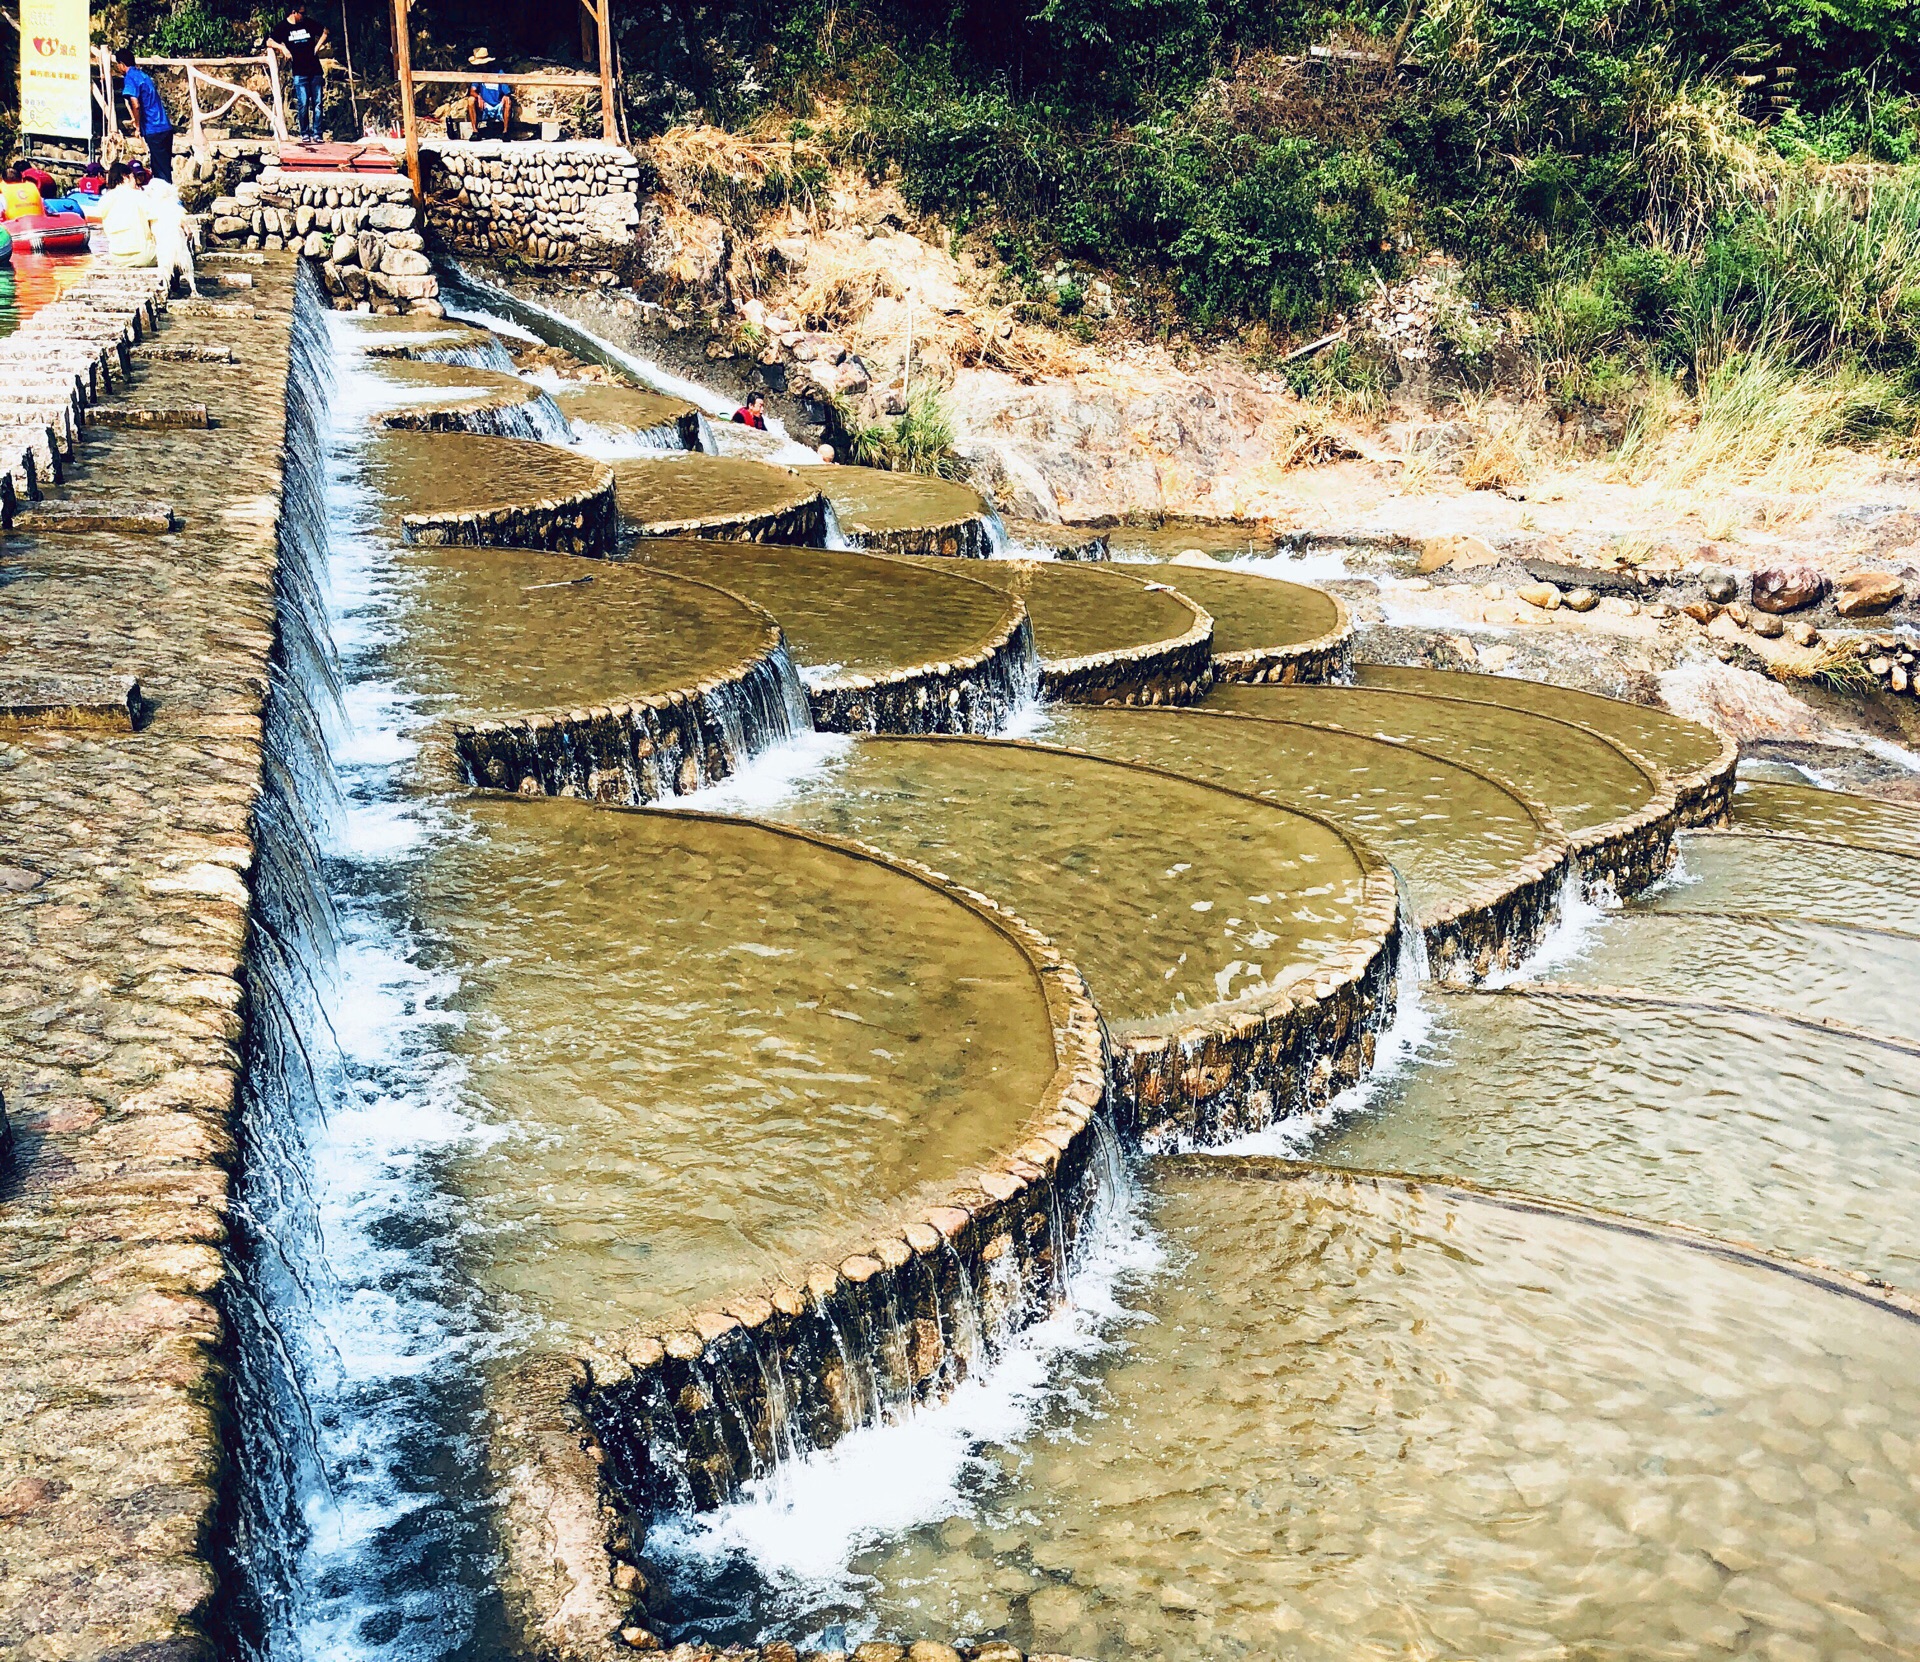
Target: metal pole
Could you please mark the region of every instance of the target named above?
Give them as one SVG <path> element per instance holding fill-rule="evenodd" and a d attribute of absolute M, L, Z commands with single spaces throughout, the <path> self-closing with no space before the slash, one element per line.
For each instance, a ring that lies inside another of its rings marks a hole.
<path fill-rule="evenodd" d="M 393 0 L 395 38 L 394 53 L 396 74 L 399 85 L 403 128 L 405 139 L 407 170 L 415 199 L 424 205 L 410 51 L 409 0 Z"/>

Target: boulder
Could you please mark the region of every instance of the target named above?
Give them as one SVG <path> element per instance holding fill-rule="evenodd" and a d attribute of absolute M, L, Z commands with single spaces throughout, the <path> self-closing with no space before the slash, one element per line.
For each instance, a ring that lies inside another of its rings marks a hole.
<path fill-rule="evenodd" d="M 379 203 L 368 210 L 368 223 L 374 227 L 383 230 L 409 230 L 416 224 L 416 211 L 411 204 Z"/>
<path fill-rule="evenodd" d="M 1559 608 L 1562 602 L 1562 592 L 1555 584 L 1542 582 L 1519 585 L 1515 591 L 1517 598 L 1536 608 L 1551 611 Z"/>
<path fill-rule="evenodd" d="M 1751 582 L 1751 601 L 1754 607 L 1766 612 L 1779 614 L 1799 610 L 1817 603 L 1827 594 L 1831 584 L 1824 574 L 1809 566 L 1759 568 L 1754 571 Z"/>
<path fill-rule="evenodd" d="M 1563 596 L 1563 605 L 1574 612 L 1583 613 L 1593 610 L 1597 603 L 1597 598 L 1591 588 L 1579 587 L 1566 592 Z"/>
<path fill-rule="evenodd" d="M 1837 586 L 1836 609 L 1844 618 L 1871 615 L 1887 610 L 1905 598 L 1905 587 L 1899 576 L 1884 572 L 1862 571 L 1852 573 L 1842 578 Z"/>
<path fill-rule="evenodd" d="M 1423 576 L 1448 566 L 1455 569 L 1469 569 L 1497 564 L 1501 556 L 1482 538 L 1471 535 L 1455 535 L 1429 538 L 1422 543 L 1415 570 Z"/>
<path fill-rule="evenodd" d="M 1704 591 L 1707 600 L 1722 605 L 1734 600 L 1738 593 L 1738 575 L 1727 568 L 1707 568 L 1702 574 Z"/>

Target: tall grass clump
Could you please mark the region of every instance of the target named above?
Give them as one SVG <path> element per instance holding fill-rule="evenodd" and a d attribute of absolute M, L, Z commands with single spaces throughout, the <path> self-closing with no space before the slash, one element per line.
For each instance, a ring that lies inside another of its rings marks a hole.
<path fill-rule="evenodd" d="M 911 394 L 904 412 L 893 420 L 861 426 L 842 417 L 849 434 L 849 457 L 858 464 L 886 470 L 955 479 L 961 468 L 953 448 L 954 429 L 943 391 L 929 383 Z"/>

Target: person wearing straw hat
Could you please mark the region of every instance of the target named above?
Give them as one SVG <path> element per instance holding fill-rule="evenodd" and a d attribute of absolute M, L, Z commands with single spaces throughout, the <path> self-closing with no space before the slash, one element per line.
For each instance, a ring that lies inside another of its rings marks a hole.
<path fill-rule="evenodd" d="M 475 138 L 497 136 L 504 139 L 508 136 L 513 114 L 512 88 L 507 84 L 475 82 L 470 86 L 468 98 L 468 116 Z M 484 46 L 470 54 L 469 63 L 473 68 L 483 69 L 496 61 Z"/>

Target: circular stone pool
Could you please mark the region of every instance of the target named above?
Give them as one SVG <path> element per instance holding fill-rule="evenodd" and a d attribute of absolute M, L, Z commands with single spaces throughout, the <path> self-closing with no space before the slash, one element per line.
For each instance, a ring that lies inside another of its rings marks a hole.
<path fill-rule="evenodd" d="M 779 620 L 795 660 L 813 685 L 853 675 L 875 675 L 974 656 L 1018 618 L 1018 608 L 1004 593 L 975 579 L 975 567 L 895 561 L 869 555 L 821 549 L 649 538 L 633 545 L 634 560 L 712 582 L 741 595 Z"/>
<path fill-rule="evenodd" d="M 1388 859 L 1405 879 L 1417 912 L 1423 918 L 1442 914 L 1488 886 L 1504 889 L 1526 880 L 1524 865 L 1558 855 L 1561 837 L 1509 788 L 1444 758 L 1376 737 L 1203 711 L 1056 709 L 1045 731 L 1046 740 L 1171 771 L 1326 815 Z"/>
<path fill-rule="evenodd" d="M 1355 681 L 1361 686 L 1440 695 L 1543 714 L 1587 726 L 1631 750 L 1672 777 L 1687 778 L 1713 766 L 1721 758 L 1721 741 L 1710 729 L 1650 707 L 1566 688 L 1498 676 L 1372 665 L 1356 668 Z"/>
<path fill-rule="evenodd" d="M 1110 653 L 1135 651 L 1180 639 L 1197 627 L 1197 610 L 1164 584 L 1093 564 L 1004 560 L 994 559 L 968 568 L 968 573 L 1022 599 L 1032 617 L 1036 649 L 1045 665 Z"/>
<path fill-rule="evenodd" d="M 504 372 L 512 368 L 512 360 L 496 336 L 484 329 L 452 319 L 413 314 L 382 316 L 351 313 L 335 313 L 332 321 L 366 356 L 412 358 L 428 361 L 449 358 L 486 365 Z"/>
<path fill-rule="evenodd" d="M 1300 812 L 1184 778 L 1037 746 L 960 740 L 864 739 L 829 774 L 774 811 L 785 822 L 851 837 L 926 864 L 1002 902 L 1054 941 L 1087 978 L 1097 1004 L 1118 1032 L 1154 1027 L 1209 1006 L 1246 1001 L 1310 978 L 1361 940 L 1368 859 L 1331 826 Z"/>
<path fill-rule="evenodd" d="M 460 974 L 448 1087 L 475 1125 L 448 1176 L 469 1208 L 469 1259 L 518 1315 L 565 1339 L 661 1319 L 862 1239 L 906 1208 L 943 1198 L 958 1174 L 1018 1142 L 1053 1077 L 1056 1059 L 1047 999 L 1028 953 L 989 919 L 937 887 L 877 861 L 761 825 L 693 815 L 485 797 L 452 806 L 453 823 L 425 865 L 416 903 L 437 960 Z"/>
<path fill-rule="evenodd" d="M 1732 822 L 1738 828 L 1790 833 L 1898 854 L 1920 854 L 1920 808 L 1805 786 L 1777 784 L 1743 784 L 1734 796 Z"/>
<path fill-rule="evenodd" d="M 960 483 L 921 475 L 855 466 L 834 466 L 820 469 L 820 484 L 833 504 L 842 530 L 869 548 L 895 552 L 950 557 L 965 555 L 984 557 L 990 550 L 986 502 L 974 489 Z"/>
<path fill-rule="evenodd" d="M 690 430 L 696 433 L 701 413 L 695 405 L 675 397 L 622 383 L 566 383 L 552 390 L 552 398 L 565 415 L 590 437 L 630 438 L 639 434 L 671 432 L 683 448 L 694 448 L 683 441 Z"/>
<path fill-rule="evenodd" d="M 749 459 L 699 454 L 668 454 L 657 457 L 623 458 L 614 463 L 618 509 L 623 528 L 644 537 L 699 536 L 820 546 L 825 540 L 825 499 L 809 475 Z"/>
<path fill-rule="evenodd" d="M 1905 1654 L 1917 1614 L 1911 1565 L 1920 1547 L 1913 1322 L 1895 1311 L 1732 1255 L 1450 1190 L 1297 1173 L 1276 1163 L 1184 1158 L 1152 1178 L 1147 1212 L 1164 1241 L 1165 1272 L 1121 1297 L 1134 1313 L 1070 1359 L 1055 1387 L 995 1429 L 946 1495 L 920 1501 L 922 1524 L 879 1540 L 781 1529 L 776 1501 L 721 1514 L 710 1535 L 730 1573 L 720 1584 L 686 1551 L 667 1563 L 679 1610 L 706 1632 L 930 1631 L 1085 1657 L 1380 1659 L 1407 1657 L 1840 1657 L 1889 1662 Z M 728 1541 L 758 1546 L 758 1561 L 724 1557 Z"/>
<path fill-rule="evenodd" d="M 1551 811 L 1572 837 L 1625 820 L 1647 808 L 1659 794 L 1660 782 L 1641 764 L 1600 733 L 1571 722 L 1524 709 L 1419 692 L 1364 687 L 1287 687 L 1223 684 L 1209 695 L 1206 706 L 1250 715 L 1331 724 L 1347 730 L 1417 744 L 1495 775 Z"/>
<path fill-rule="evenodd" d="M 692 687 L 765 652 L 775 624 L 762 610 L 721 589 L 662 570 L 515 548 L 408 548 L 397 563 L 397 597 L 409 638 L 402 680 L 436 715 L 466 723 L 526 712 L 574 710 Z"/>
<path fill-rule="evenodd" d="M 1178 563 L 1154 570 L 1153 578 L 1170 584 L 1203 606 L 1215 619 L 1214 653 L 1219 658 L 1304 644 L 1330 634 L 1340 626 L 1342 608 L 1330 594 L 1307 586 L 1225 567 L 1212 568 Z"/>
<path fill-rule="evenodd" d="M 504 372 L 461 364 L 393 357 L 376 360 L 365 372 L 367 386 L 373 395 L 375 418 L 384 426 L 457 432 L 477 421 L 536 404 L 546 395 L 539 386 Z"/>
<path fill-rule="evenodd" d="M 570 499 L 597 490 L 609 477 L 605 465 L 571 450 L 534 441 L 486 435 L 390 433 L 379 438 L 368 450 L 368 470 L 389 512 L 411 519 L 420 516 L 443 518 L 533 506 L 550 501 Z"/>

